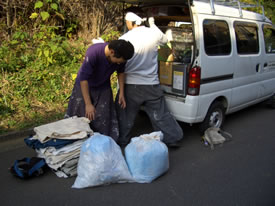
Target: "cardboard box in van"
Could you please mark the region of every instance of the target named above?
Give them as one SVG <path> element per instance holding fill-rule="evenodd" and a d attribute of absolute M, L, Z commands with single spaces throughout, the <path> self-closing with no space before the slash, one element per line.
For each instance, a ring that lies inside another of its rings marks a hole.
<path fill-rule="evenodd" d="M 172 85 L 172 62 L 159 61 L 159 79 L 161 84 L 170 85 Z"/>

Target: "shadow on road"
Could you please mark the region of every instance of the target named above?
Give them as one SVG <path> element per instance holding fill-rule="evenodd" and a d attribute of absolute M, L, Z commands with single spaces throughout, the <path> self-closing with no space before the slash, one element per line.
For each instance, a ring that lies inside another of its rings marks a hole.
<path fill-rule="evenodd" d="M 263 102 L 249 107 L 245 109 L 226 115 L 225 122 L 223 126 L 223 129 L 230 132 L 231 125 L 237 122 L 242 123 L 242 121 L 247 121 L 247 117 L 252 118 L 268 110 L 272 110 L 272 108 L 268 107 L 265 102 Z M 145 112 L 141 110 L 138 114 L 136 118 L 135 123 L 131 131 L 131 137 L 135 137 L 146 133 L 150 133 L 154 131 L 153 130 L 150 120 L 148 116 Z M 187 123 L 182 122 L 178 122 L 183 130 L 184 134 L 184 141 L 188 141 L 190 139 L 197 138 L 200 142 L 202 134 L 200 132 L 198 123 L 192 125 Z"/>

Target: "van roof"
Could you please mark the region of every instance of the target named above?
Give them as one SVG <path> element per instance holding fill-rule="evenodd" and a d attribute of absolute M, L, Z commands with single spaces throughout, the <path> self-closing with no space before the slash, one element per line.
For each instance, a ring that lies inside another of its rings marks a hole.
<path fill-rule="evenodd" d="M 192 10 L 194 13 L 207 14 L 213 15 L 214 14 L 217 16 L 223 16 L 232 17 L 236 18 L 253 20 L 258 21 L 264 21 L 272 24 L 272 22 L 263 14 L 258 13 L 250 11 L 244 10 L 242 8 L 238 8 L 238 5 L 235 1 L 235 6 L 231 4 L 231 5 L 222 4 L 218 3 L 215 3 L 214 7 L 212 8 L 210 3 L 202 0 L 201 1 L 197 1 L 195 0 L 193 3 L 194 6 Z"/>

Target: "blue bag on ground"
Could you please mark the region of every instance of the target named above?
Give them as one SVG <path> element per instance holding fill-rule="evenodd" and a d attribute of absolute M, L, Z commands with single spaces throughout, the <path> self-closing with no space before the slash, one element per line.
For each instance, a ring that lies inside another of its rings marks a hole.
<path fill-rule="evenodd" d="M 13 166 L 10 168 L 10 172 L 17 177 L 18 177 L 22 179 L 27 179 L 35 176 L 39 176 L 43 174 L 44 174 L 45 170 L 47 167 L 47 165 L 44 159 L 42 158 L 37 157 L 33 157 L 29 158 L 30 157 L 25 157 L 25 158 L 18 160 L 15 161 Z"/>
<path fill-rule="evenodd" d="M 145 135 L 141 135 L 140 137 L 136 137 L 132 138 L 130 143 L 126 146 L 125 151 L 125 158 L 132 176 L 136 182 L 143 183 L 149 183 L 164 173 L 169 169 L 169 164 L 168 149 L 166 145 L 161 141 L 163 137 L 162 132 L 155 132 Z"/>
<path fill-rule="evenodd" d="M 82 188 L 102 185 L 104 184 L 117 183 L 134 182 L 129 171 L 126 163 L 120 148 L 116 143 L 111 137 L 96 133 L 88 139 L 83 143 L 81 147 L 80 156 L 77 169 L 77 177 L 72 187 L 73 188 Z"/>

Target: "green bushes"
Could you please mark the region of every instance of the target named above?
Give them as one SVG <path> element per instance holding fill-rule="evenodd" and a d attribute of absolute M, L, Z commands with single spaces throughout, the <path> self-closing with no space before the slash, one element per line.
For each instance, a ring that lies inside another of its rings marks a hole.
<path fill-rule="evenodd" d="M 59 119 L 63 117 L 74 82 L 77 72 L 83 60 L 86 50 L 92 39 L 101 36 L 104 40 L 109 41 L 119 37 L 118 28 L 122 26 L 121 16 L 122 4 L 106 2 L 103 0 L 87 0 L 83 1 L 63 0 L 15 0 L 5 2 L 0 5 L 0 115 L 0 134 L 8 131 L 15 130 L 37 125 Z M 116 92 L 116 74 L 112 76 L 112 88 Z"/>
<path fill-rule="evenodd" d="M 79 41 L 71 42 L 65 38 L 54 33 L 55 27 L 50 27 L 42 26 L 41 29 L 32 36 L 25 32 L 15 32 L 12 37 L 11 41 L 3 42 L 0 48 L 0 133 L 16 129 L 24 128 L 28 126 L 33 126 L 59 118 L 63 117 L 66 107 L 66 105 L 72 89 L 74 81 L 72 77 L 78 70 L 80 66 L 87 47 Z"/>
<path fill-rule="evenodd" d="M 9 41 L 3 42 L 0 48 L 0 68 L 5 71 L 10 72 L 14 72 L 26 67 L 27 63 L 32 60 L 31 48 L 28 47 L 28 34 L 25 32 L 15 32 L 11 40 L 12 41 Z"/>
<path fill-rule="evenodd" d="M 79 40 L 71 41 L 67 38 L 57 34 L 55 27 L 42 26 L 32 35 L 22 30 L 15 32 L 10 41 L 4 41 L 0 47 L 0 134 L 9 131 L 23 129 L 27 127 L 31 127 L 63 118 L 72 89 L 77 72 L 81 65 L 86 51 L 89 45 L 84 45 L 83 40 Z M 109 41 L 118 37 L 119 33 L 114 31 L 108 35 L 102 37 Z M 117 92 L 116 83 L 117 76 L 115 73 L 111 78 L 113 91 Z"/>

